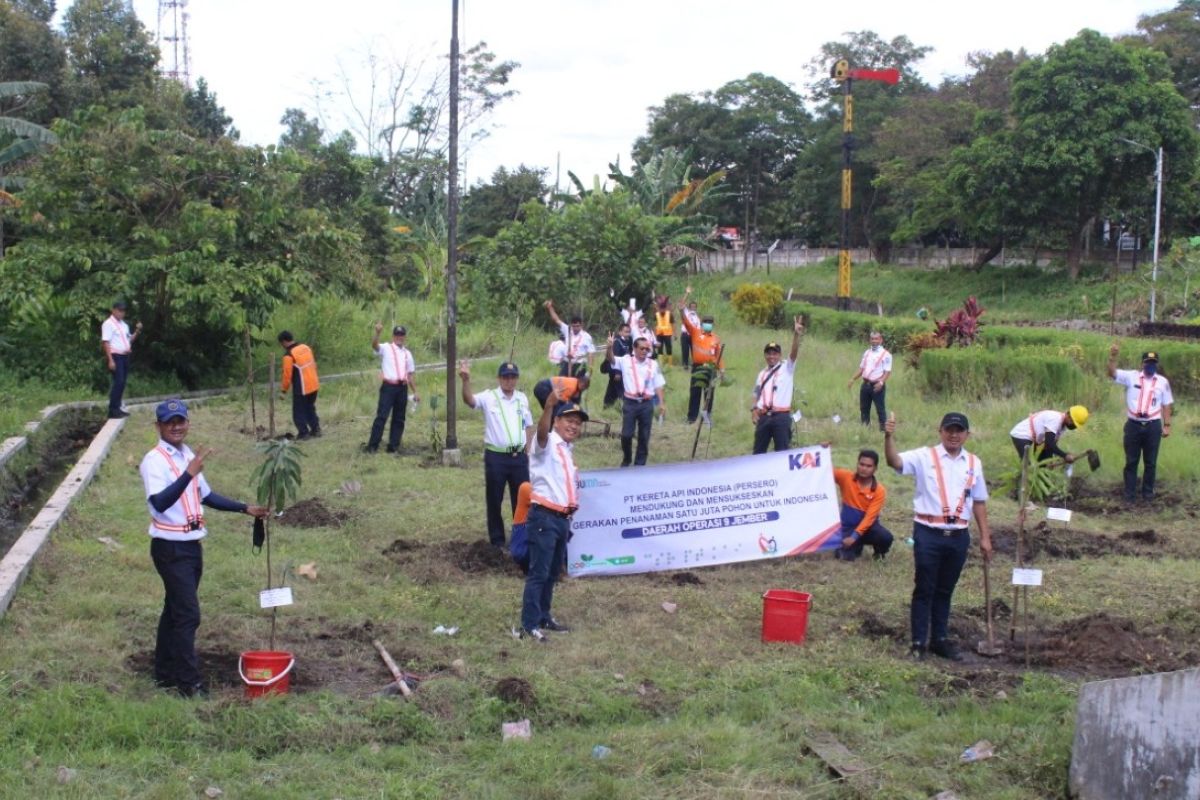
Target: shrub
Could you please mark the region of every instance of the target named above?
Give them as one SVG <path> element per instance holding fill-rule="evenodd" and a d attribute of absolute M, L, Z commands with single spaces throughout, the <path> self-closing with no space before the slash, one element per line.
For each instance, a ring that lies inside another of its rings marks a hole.
<path fill-rule="evenodd" d="M 1079 403 L 1090 406 L 1098 405 L 1105 393 L 1106 383 L 1098 377 L 1086 375 L 1071 358 L 1053 353 L 1029 352 L 994 352 L 978 347 L 947 349 L 928 349 L 922 352 L 919 366 L 920 382 L 923 390 L 933 394 L 946 393 L 964 400 L 979 400 L 987 397 L 1010 396 L 1023 393 L 1031 397 L 1058 404 Z"/>
<path fill-rule="evenodd" d="M 748 324 L 763 327 L 781 327 L 783 322 L 783 289 L 775 284 L 756 284 L 742 284 L 733 294 L 731 302 L 740 320 Z"/>

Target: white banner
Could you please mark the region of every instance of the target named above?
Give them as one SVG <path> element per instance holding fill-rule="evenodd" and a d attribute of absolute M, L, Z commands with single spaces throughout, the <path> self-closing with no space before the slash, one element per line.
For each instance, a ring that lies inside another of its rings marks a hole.
<path fill-rule="evenodd" d="M 580 507 L 571 525 L 574 535 L 568 546 L 568 573 L 573 576 L 627 574 L 707 566 L 813 552 L 840 531 L 839 508 L 828 448 L 808 447 L 788 451 L 707 461 L 586 472 L 581 474 Z"/>

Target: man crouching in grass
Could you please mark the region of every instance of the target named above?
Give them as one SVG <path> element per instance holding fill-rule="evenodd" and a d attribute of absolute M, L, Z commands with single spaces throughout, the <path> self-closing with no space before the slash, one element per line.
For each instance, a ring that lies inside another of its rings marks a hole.
<path fill-rule="evenodd" d="M 526 527 L 529 552 L 529 568 L 524 589 L 521 616 L 521 635 L 539 642 L 549 641 L 545 631 L 565 633 L 570 630 L 550 614 L 554 585 L 565 558 L 571 518 L 578 508 L 578 473 L 573 457 L 572 444 L 579 436 L 588 416 L 576 403 L 560 401 L 559 387 L 553 386 L 553 402 L 547 402 L 538 422 L 535 435 L 530 445 L 529 471 L 532 487 L 531 504 Z"/>

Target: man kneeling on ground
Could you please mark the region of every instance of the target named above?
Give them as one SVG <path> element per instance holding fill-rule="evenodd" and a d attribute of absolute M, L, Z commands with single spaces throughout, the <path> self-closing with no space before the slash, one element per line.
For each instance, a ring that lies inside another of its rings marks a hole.
<path fill-rule="evenodd" d="M 853 561 L 861 555 L 866 544 L 872 545 L 875 559 L 883 559 L 891 548 L 894 538 L 890 531 L 880 523 L 879 518 L 885 502 L 887 492 L 875 476 L 879 459 L 879 454 L 875 450 L 865 449 L 859 452 L 855 471 L 835 467 L 834 478 L 840 490 L 841 498 L 842 547 L 835 552 L 835 557 L 844 561 Z"/>

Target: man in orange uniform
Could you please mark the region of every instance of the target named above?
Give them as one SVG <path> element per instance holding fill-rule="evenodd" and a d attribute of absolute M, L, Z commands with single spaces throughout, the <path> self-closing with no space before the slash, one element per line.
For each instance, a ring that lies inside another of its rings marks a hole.
<path fill-rule="evenodd" d="M 895 538 L 878 520 L 885 503 L 886 490 L 875 477 L 879 459 L 878 453 L 874 450 L 864 449 L 859 452 L 855 471 L 835 467 L 834 478 L 841 494 L 842 547 L 835 552 L 835 557 L 844 561 L 853 561 L 860 556 L 866 543 L 873 545 L 875 559 L 884 559 Z"/>
<path fill-rule="evenodd" d="M 711 386 L 716 379 L 723 377 L 724 365 L 720 338 L 713 332 L 714 320 L 711 315 L 701 316 L 699 326 L 695 325 L 694 314 L 685 313 L 692 289 L 689 285 L 680 303 L 681 317 L 691 340 L 692 372 L 687 420 L 689 424 L 694 423 L 700 414 L 701 397 L 706 389 Z M 711 394 L 704 410 L 707 415 L 711 412 Z"/>
<path fill-rule="evenodd" d="M 660 358 L 665 354 L 665 362 L 670 364 L 673 360 L 672 345 L 672 339 L 674 334 L 673 323 L 673 315 L 669 303 L 669 297 L 662 295 L 655 297 L 655 326 L 654 333 L 657 340 L 657 354 Z"/>
<path fill-rule="evenodd" d="M 544 410 L 549 397 L 556 392 L 560 398 L 564 398 L 560 402 L 572 402 L 579 403 L 582 394 L 590 385 L 590 376 L 586 372 L 578 377 L 566 377 L 556 376 L 540 380 L 535 384 L 534 395 Z"/>
<path fill-rule="evenodd" d="M 293 420 L 297 430 L 297 440 L 321 436 L 320 423 L 316 410 L 319 382 L 317 367 L 313 353 L 309 346 L 296 342 L 292 333 L 286 330 L 278 334 L 278 340 L 285 352 L 282 365 L 281 393 L 286 394 L 290 388 L 293 393 Z"/>

